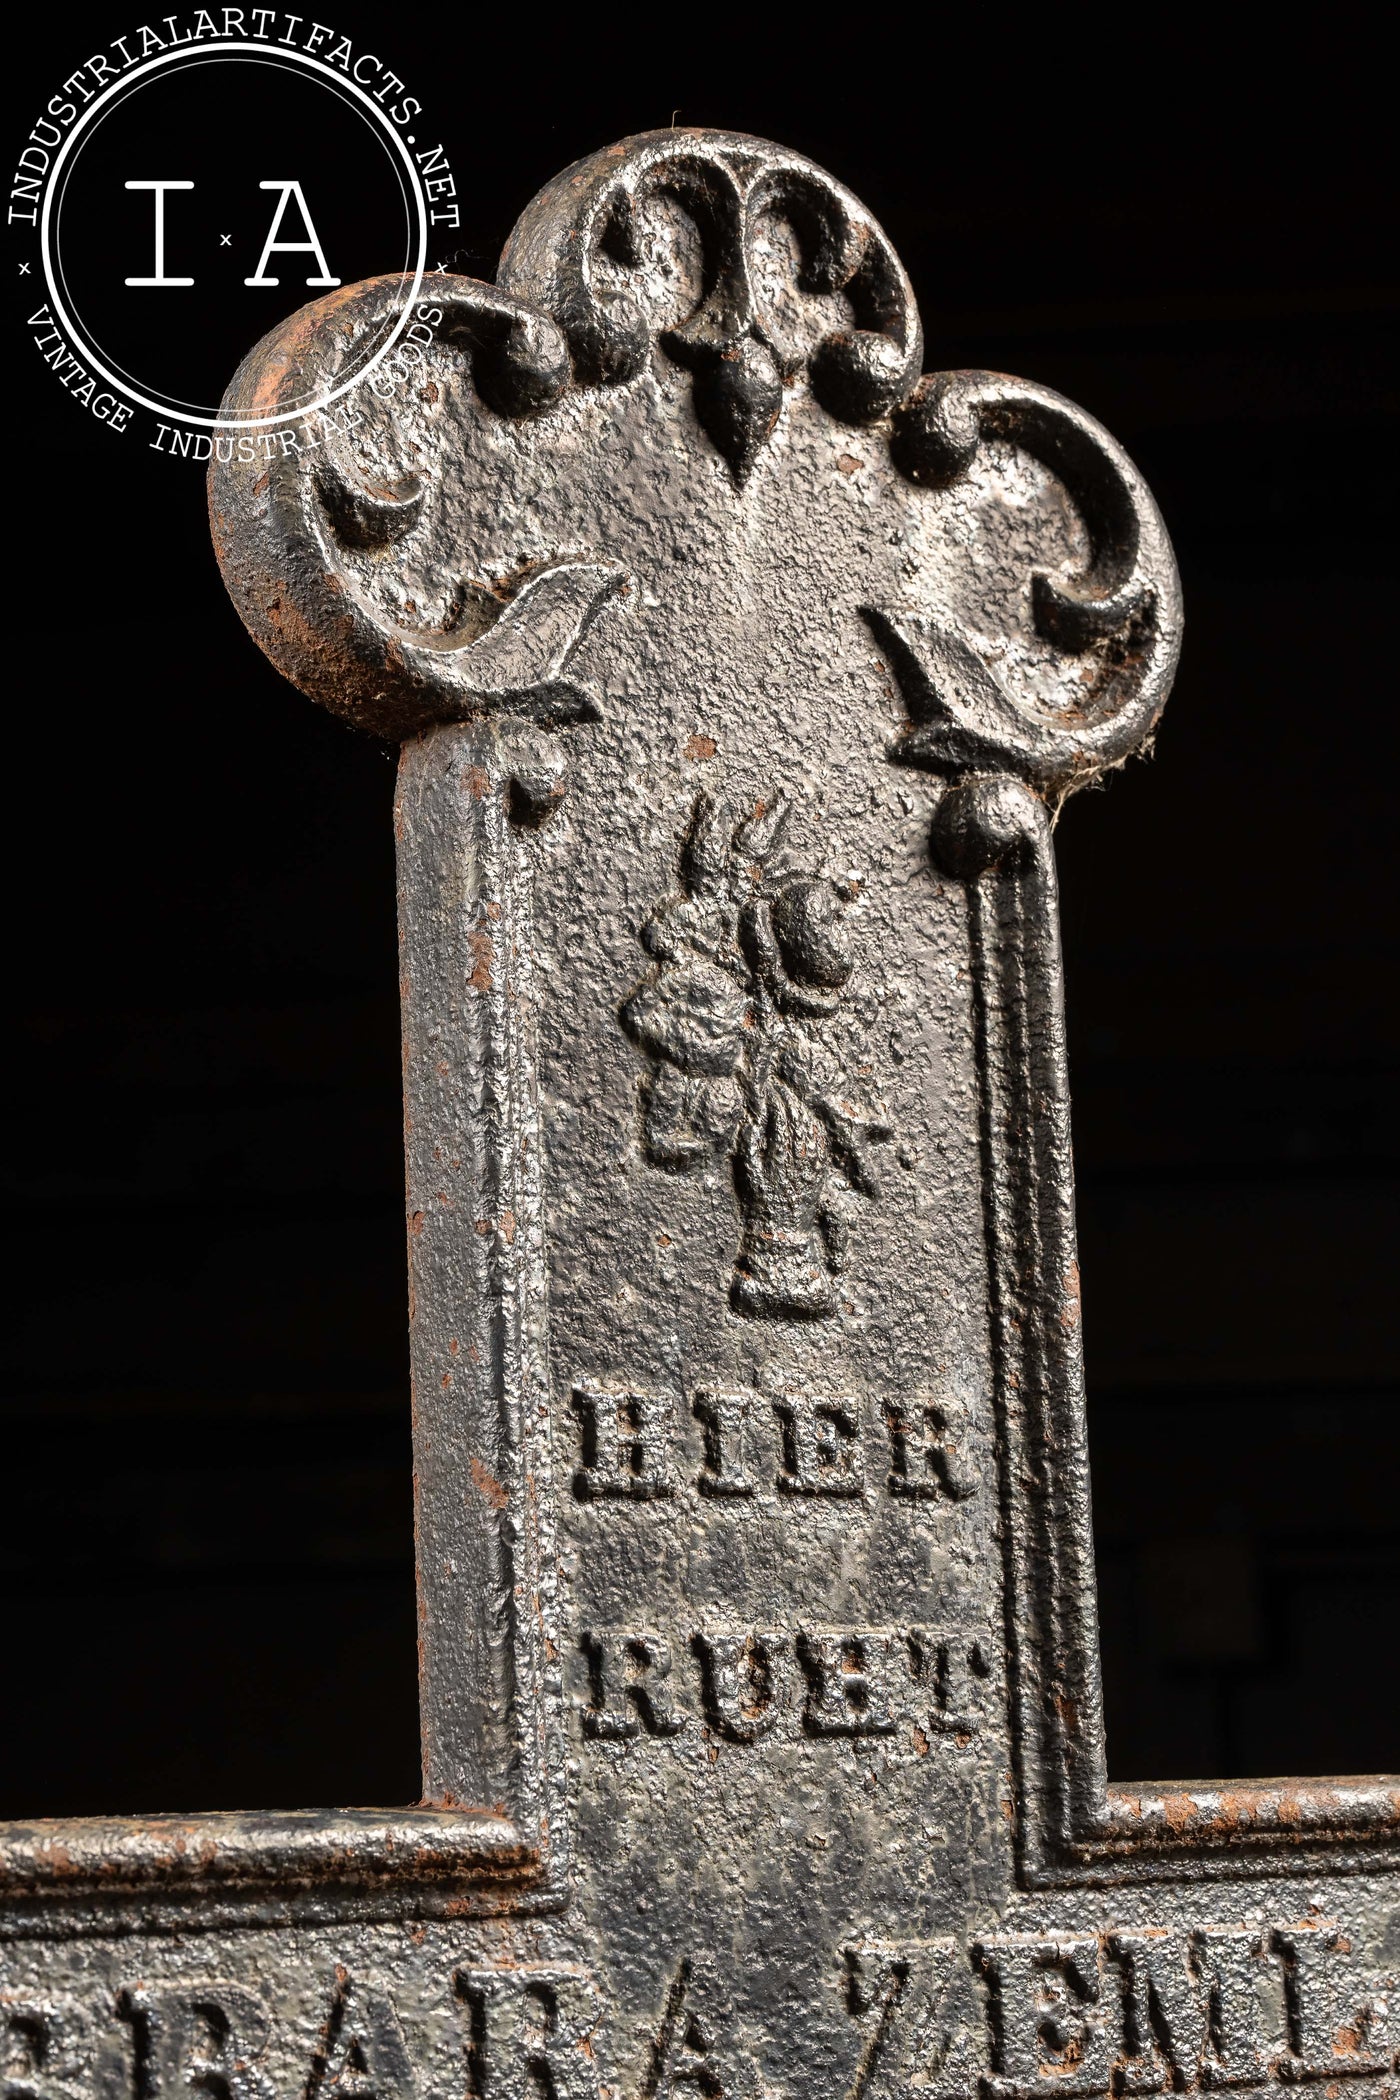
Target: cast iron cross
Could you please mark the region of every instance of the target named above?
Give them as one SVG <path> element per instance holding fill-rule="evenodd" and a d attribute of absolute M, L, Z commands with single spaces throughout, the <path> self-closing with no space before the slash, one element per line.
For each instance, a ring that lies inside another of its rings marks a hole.
<path fill-rule="evenodd" d="M 397 805 L 425 1799 L 417 1808 L 11 1828 L 4 1846 L 7 2100 L 75 2100 L 75 2095 L 616 2100 L 1092 2095 L 1321 2081 L 1327 2092 L 1392 2093 L 1400 2035 L 1396 1780 L 1110 1787 L 1101 1724 L 1052 825 L 1065 797 L 1145 746 L 1167 697 L 1181 629 L 1177 583 L 1160 516 L 1129 460 L 1089 416 L 1043 388 L 981 371 L 923 376 L 920 322 L 900 261 L 859 201 L 808 161 L 745 136 L 675 130 L 630 140 L 566 171 L 524 213 L 493 286 L 434 277 L 395 353 L 336 408 L 221 447 L 209 483 L 214 533 L 233 600 L 259 643 L 303 692 L 402 748 Z M 259 345 L 232 385 L 229 413 L 294 409 L 394 320 L 399 279 L 324 298 Z"/>

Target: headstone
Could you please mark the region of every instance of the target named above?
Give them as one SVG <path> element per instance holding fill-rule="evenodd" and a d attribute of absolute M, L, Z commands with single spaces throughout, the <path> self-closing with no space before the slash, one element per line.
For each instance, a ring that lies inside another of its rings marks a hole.
<path fill-rule="evenodd" d="M 761 2100 L 1067 2096 L 1318 2085 L 1326 2093 L 1394 2093 L 1400 2037 L 1400 1781 L 1110 1786 L 1101 1716 L 1052 826 L 1063 802 L 1149 742 L 1172 679 L 1181 618 L 1163 524 L 1131 462 L 1090 417 L 1042 387 L 978 371 L 923 377 L 920 321 L 899 258 L 858 200 L 804 159 L 748 137 L 677 129 L 628 141 L 570 168 L 525 211 L 493 287 L 437 274 L 375 374 L 324 412 L 294 415 L 397 310 L 397 277 L 335 292 L 265 339 L 232 383 L 228 412 L 284 418 L 215 445 L 210 513 L 228 587 L 255 638 L 304 693 L 402 748 L 397 805 L 425 1805 L 9 1828 L 3 1846 L 4 2098 L 446 2100 Z M 8 1725 L 21 1725 L 27 1657 L 10 1668 Z"/>

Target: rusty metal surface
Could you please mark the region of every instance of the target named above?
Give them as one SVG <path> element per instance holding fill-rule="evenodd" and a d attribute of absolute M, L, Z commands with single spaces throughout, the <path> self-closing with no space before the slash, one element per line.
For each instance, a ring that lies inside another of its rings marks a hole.
<path fill-rule="evenodd" d="M 1052 822 L 1068 795 L 1144 748 L 1169 691 L 1182 618 L 1171 553 L 1150 493 L 1106 432 L 1046 389 L 985 372 L 921 376 L 922 331 L 900 262 L 857 199 L 801 158 L 737 135 L 672 131 L 626 142 L 567 171 L 525 211 L 493 287 L 437 276 L 379 390 L 213 463 L 210 516 L 229 589 L 255 639 L 306 694 L 402 746 L 397 804 L 425 1807 L 9 1829 L 0 1848 L 7 2100 L 101 2094 L 611 2096 L 1085 2095 L 1311 2082 L 1389 2095 L 1400 2067 L 1400 1779 L 1108 1785 L 1101 1719 Z M 392 309 L 398 281 L 379 280 L 311 306 L 257 348 L 232 384 L 230 406 L 290 404 Z"/>

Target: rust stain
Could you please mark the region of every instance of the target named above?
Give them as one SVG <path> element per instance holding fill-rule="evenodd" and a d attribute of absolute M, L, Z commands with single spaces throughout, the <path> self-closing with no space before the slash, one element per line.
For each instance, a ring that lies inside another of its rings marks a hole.
<path fill-rule="evenodd" d="M 1082 1311 L 1082 1297 L 1079 1265 L 1077 1261 L 1070 1265 L 1064 1277 L 1065 1304 L 1060 1315 L 1060 1323 L 1064 1332 L 1071 1333 L 1078 1326 Z"/>
<path fill-rule="evenodd" d="M 480 930 L 469 935 L 468 944 L 474 959 L 474 966 L 468 980 L 468 985 L 483 993 L 491 989 L 493 982 L 491 964 L 494 959 L 494 943 L 490 934 Z"/>
<path fill-rule="evenodd" d="M 501 1230 L 507 1246 L 513 1246 L 516 1230 L 516 1219 L 514 1213 L 508 1209 L 503 1211 L 501 1221 Z"/>
<path fill-rule="evenodd" d="M 493 1509 L 500 1510 L 507 1505 L 509 1498 L 507 1490 L 489 1471 L 478 1456 L 473 1456 L 470 1461 L 470 1470 L 473 1483 Z"/>
<path fill-rule="evenodd" d="M 714 738 L 702 733 L 697 732 L 688 737 L 683 747 L 684 755 L 687 759 L 694 761 L 705 761 L 714 757 L 717 750 L 717 744 Z"/>
<path fill-rule="evenodd" d="M 410 1234 L 415 1237 L 421 1235 L 425 1221 L 424 1212 L 416 1211 L 411 1216 L 409 1223 Z"/>
<path fill-rule="evenodd" d="M 1056 1692 L 1054 1702 L 1062 1723 L 1067 1733 L 1071 1735 L 1077 1733 L 1078 1715 L 1076 1702 L 1064 1692 Z"/>
<path fill-rule="evenodd" d="M 462 777 L 462 785 L 473 799 L 480 801 L 490 792 L 490 780 L 486 769 L 479 765 L 472 765 L 464 770 Z"/>
<path fill-rule="evenodd" d="M 1185 1795 L 1174 1794 L 1166 1797 L 1163 1804 L 1165 1819 L 1169 1828 L 1177 1834 L 1191 1827 L 1196 1818 L 1196 1804 Z"/>
<path fill-rule="evenodd" d="M 853 474 L 866 464 L 860 457 L 844 453 L 838 457 L 836 464 L 838 468 L 844 475 L 849 476 Z"/>

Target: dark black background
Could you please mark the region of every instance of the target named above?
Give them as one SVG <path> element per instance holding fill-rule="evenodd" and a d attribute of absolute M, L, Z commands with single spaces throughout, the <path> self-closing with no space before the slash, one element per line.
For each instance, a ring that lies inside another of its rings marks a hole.
<path fill-rule="evenodd" d="M 1115 1778 L 1347 1772 L 1400 1768 L 1400 1434 L 1394 1276 L 1394 400 L 1381 65 L 1340 14 L 1305 43 L 1231 44 L 1216 28 L 1122 24 L 1107 33 L 868 12 L 742 28 L 734 15 L 502 17 L 339 6 L 334 23 L 382 53 L 424 101 L 462 184 L 464 225 L 432 258 L 486 277 L 517 210 L 569 159 L 674 116 L 777 136 L 840 174 L 880 215 L 913 275 L 932 366 L 991 365 L 1041 380 L 1081 401 L 1127 444 L 1161 499 L 1185 574 L 1188 648 L 1155 756 L 1070 806 L 1060 831 L 1111 1768 Z M 92 423 L 43 368 L 14 316 L 7 339 L 10 973 L 17 991 L 4 1269 L 13 1287 L 2 1439 L 0 1815 L 403 1800 L 417 1790 L 389 753 L 314 712 L 257 656 L 224 594 L 207 541 L 200 474 Z M 129 22 L 65 13 L 9 82 L 12 149 L 65 73 Z"/>

